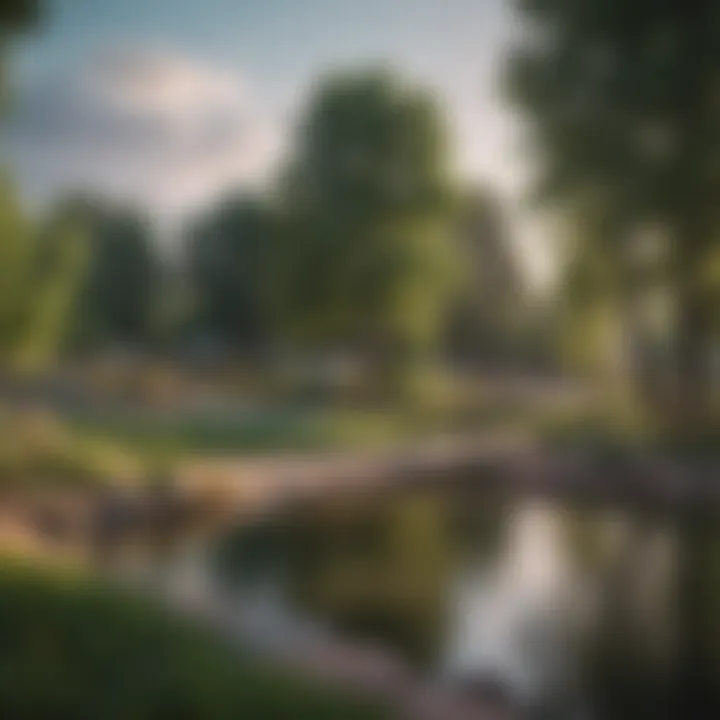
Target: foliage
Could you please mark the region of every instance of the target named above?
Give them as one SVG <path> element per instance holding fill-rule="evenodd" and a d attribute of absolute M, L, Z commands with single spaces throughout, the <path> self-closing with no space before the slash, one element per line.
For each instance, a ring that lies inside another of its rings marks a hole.
<path fill-rule="evenodd" d="M 355 348 L 386 365 L 428 350 L 435 343 L 453 283 L 456 257 L 449 239 L 448 214 L 452 194 L 448 179 L 446 139 L 442 119 L 429 96 L 380 71 L 335 76 L 321 84 L 311 101 L 299 133 L 296 150 L 281 188 L 282 230 L 274 291 L 281 321 L 294 338 L 316 345 Z"/>
<path fill-rule="evenodd" d="M 370 718 L 383 716 L 360 701 L 353 701 L 269 669 L 204 632 L 148 603 L 91 582 L 77 574 L 36 568 L 5 559 L 0 571 L 0 715 L 9 718 L 67 718 L 102 720 L 126 718 L 208 720 L 228 718 L 298 719 Z"/>
<path fill-rule="evenodd" d="M 83 345 L 98 343 L 145 343 L 151 336 L 159 282 L 159 267 L 151 237 L 149 221 L 137 211 L 117 206 L 92 198 L 67 199 L 56 210 L 56 216 L 61 219 L 68 218 L 85 229 L 88 237 L 88 251 L 87 270 L 77 303 L 74 332 L 77 341 Z"/>
<path fill-rule="evenodd" d="M 0 106 L 4 100 L 6 93 L 6 70 L 5 65 L 7 53 L 11 40 L 17 35 L 33 28 L 38 24 L 41 14 L 41 0 L 4 0 L 0 5 Z"/>
<path fill-rule="evenodd" d="M 197 296 L 198 312 L 196 323 L 205 332 L 219 335 L 237 345 L 250 350 L 267 343 L 271 334 L 271 319 L 268 307 L 267 286 L 270 278 L 274 232 L 274 220 L 270 210 L 263 202 L 245 196 L 232 196 L 223 200 L 192 225 L 189 234 L 188 270 Z"/>
<path fill-rule="evenodd" d="M 24 216 L 8 183 L 4 183 L 0 188 L 0 361 L 5 368 L 38 370 L 57 350 L 65 330 L 67 315 L 84 269 L 85 239 L 81 229 L 68 219 L 51 224 L 41 233 L 34 229 Z"/>
<path fill-rule="evenodd" d="M 631 6 L 619 0 L 525 0 L 520 3 L 527 25 L 511 62 L 509 77 L 512 96 L 529 114 L 532 134 L 542 162 L 539 199 L 561 205 L 586 222 L 577 239 L 579 247 L 589 243 L 611 263 L 616 284 L 610 289 L 617 299 L 622 318 L 632 334 L 638 334 L 637 304 L 643 304 L 646 292 L 657 292 L 658 283 L 671 300 L 673 321 L 666 321 L 665 343 L 673 348 L 673 364 L 685 407 L 681 417 L 698 420 L 709 397 L 709 347 L 717 338 L 713 320 L 717 291 L 705 278 L 707 262 L 718 253 L 718 184 L 719 111 L 715 98 L 720 70 L 719 44 L 720 10 L 716 3 L 636 2 Z"/>
<path fill-rule="evenodd" d="M 145 468 L 140 459 L 116 443 L 90 439 L 70 430 L 46 413 L 16 412 L 0 415 L 0 486 L 28 487 L 46 484 L 79 486 L 100 484 L 121 478 L 136 479 L 143 474 Z"/>
<path fill-rule="evenodd" d="M 12 32 L 23 31 L 36 25 L 40 17 L 41 4 L 39 0 L 3 0 L 2 6 L 0 6 L 0 24 L 3 34 Z"/>
<path fill-rule="evenodd" d="M 507 359 L 516 343 L 526 292 L 524 280 L 512 247 L 506 220 L 500 200 L 487 189 L 468 191 L 458 210 L 457 238 L 464 271 L 462 289 L 455 302 L 448 330 L 450 348 L 453 354 L 468 359 Z"/>
<path fill-rule="evenodd" d="M 37 370 L 51 357 L 59 345 L 64 329 L 64 322 L 83 264 L 83 237 L 78 227 L 67 222 L 48 227 L 42 235 L 28 222 L 9 182 L 3 177 L 0 183 L 0 365 L 3 370 L 22 368 L 26 370 Z M 34 27 L 40 19 L 42 5 L 36 0 L 5 0 L 0 7 L 0 103 L 6 99 L 5 76 L 5 60 L 10 41 L 18 34 Z M 54 247 L 49 247 L 51 238 Z"/>

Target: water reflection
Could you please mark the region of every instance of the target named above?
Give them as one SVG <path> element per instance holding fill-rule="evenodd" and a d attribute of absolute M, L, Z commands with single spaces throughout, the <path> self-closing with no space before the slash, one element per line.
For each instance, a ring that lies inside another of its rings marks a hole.
<path fill-rule="evenodd" d="M 717 716 L 720 651 L 720 529 L 713 518 L 678 517 L 546 503 L 512 501 L 426 492 L 406 492 L 382 501 L 354 497 L 301 507 L 279 519 L 236 531 L 221 546 L 219 565 L 224 582 L 242 582 L 243 592 L 274 579 L 285 606 L 335 632 L 386 646 L 425 672 L 458 682 L 493 682 L 539 717 L 578 717 L 578 713 L 613 720 L 642 717 L 675 718 Z"/>
<path fill-rule="evenodd" d="M 554 696 L 569 696 L 576 682 L 571 641 L 581 629 L 580 622 L 587 600 L 584 578 L 572 562 L 557 513 L 553 507 L 530 504 L 517 507 L 508 518 L 502 552 L 491 563 L 483 562 L 462 566 L 448 594 L 451 622 L 442 660 L 443 670 L 452 677 L 498 676 L 511 686 L 514 695 L 525 705 L 545 704 Z"/>

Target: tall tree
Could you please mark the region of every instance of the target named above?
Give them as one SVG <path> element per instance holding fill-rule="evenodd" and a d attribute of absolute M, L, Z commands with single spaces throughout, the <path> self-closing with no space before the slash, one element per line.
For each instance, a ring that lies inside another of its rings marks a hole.
<path fill-rule="evenodd" d="M 36 26 L 39 21 L 41 13 L 41 0 L 4 0 L 0 5 L 0 96 L 4 99 L 6 92 L 6 68 L 7 56 L 12 40 L 18 35 Z"/>
<path fill-rule="evenodd" d="M 295 336 L 317 344 L 351 346 L 372 359 L 377 369 L 392 372 L 411 357 L 428 351 L 436 341 L 446 308 L 456 257 L 449 238 L 448 215 L 451 193 L 447 163 L 447 139 L 441 115 L 429 96 L 384 72 L 372 71 L 339 75 L 324 82 L 312 98 L 297 139 L 296 150 L 280 194 L 284 212 L 284 244 L 278 256 L 277 293 L 282 316 Z"/>
<path fill-rule="evenodd" d="M 74 198 L 60 203 L 56 216 L 71 218 L 85 229 L 88 240 L 87 270 L 77 304 L 75 336 L 81 345 L 101 343 L 121 343 L 142 344 L 150 340 L 159 281 L 159 267 L 152 241 L 150 223 L 144 216 L 136 211 L 91 198 Z"/>
<path fill-rule="evenodd" d="M 624 287 L 637 290 L 638 246 L 655 243 L 655 257 L 664 253 L 663 280 L 673 303 L 674 322 L 670 325 L 681 420 L 692 423 L 702 421 L 707 413 L 715 292 L 707 276 L 708 264 L 718 253 L 720 215 L 720 107 L 716 100 L 720 79 L 720 6 L 712 0 L 641 0 L 631 3 L 613 0 L 519 0 L 529 26 L 512 61 L 510 76 L 513 95 L 528 112 L 542 162 L 544 196 L 576 210 L 592 208 L 593 233 L 601 253 L 611 261 Z M 655 228 L 651 242 L 644 229 Z"/>
<path fill-rule="evenodd" d="M 56 353 L 66 329 L 66 322 L 74 294 L 83 271 L 85 243 L 81 229 L 67 218 L 60 222 L 50 222 L 40 229 L 28 221 L 10 182 L 4 176 L 0 182 L 0 367 L 4 370 L 38 370 Z M 17 35 L 34 27 L 40 19 L 41 3 L 36 0 L 5 0 L 0 6 L 0 106 L 6 99 L 6 61 L 11 42 Z"/>
<path fill-rule="evenodd" d="M 506 359 L 516 338 L 526 287 L 511 242 L 508 226 L 499 199 L 487 189 L 472 189 L 463 199 L 458 208 L 457 240 L 464 270 L 463 284 L 454 306 L 450 328 L 450 345 L 454 354 L 470 359 L 491 361 Z"/>
<path fill-rule="evenodd" d="M 275 225 L 272 213 L 265 203 L 247 196 L 238 195 L 225 198 L 197 221 L 190 230 L 188 253 L 189 274 L 197 296 L 197 321 L 203 329 L 223 338 L 238 348 L 252 351 L 260 348 L 270 340 L 272 333 L 272 322 L 268 304 L 268 284 L 270 277 Z"/>
<path fill-rule="evenodd" d="M 84 271 L 86 243 L 82 228 L 68 218 L 51 220 L 44 228 L 39 229 L 26 219 L 9 183 L 3 183 L 0 189 L 0 362 L 4 369 L 39 370 L 56 353 L 67 330 L 68 318 L 73 300 Z"/>

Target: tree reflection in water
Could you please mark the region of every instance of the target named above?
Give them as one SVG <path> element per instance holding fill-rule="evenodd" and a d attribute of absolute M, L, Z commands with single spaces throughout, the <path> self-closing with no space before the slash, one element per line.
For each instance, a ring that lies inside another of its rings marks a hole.
<path fill-rule="evenodd" d="M 473 495 L 413 491 L 380 500 L 353 498 L 308 505 L 251 532 L 241 528 L 223 543 L 225 577 L 239 571 L 281 574 L 289 604 L 331 625 L 337 632 L 388 647 L 417 667 L 450 680 L 501 687 L 543 717 L 563 718 L 582 709 L 607 720 L 645 717 L 674 718 L 719 716 L 718 668 L 720 659 L 720 529 L 711 514 L 670 517 L 652 513 L 497 499 L 485 502 Z"/>

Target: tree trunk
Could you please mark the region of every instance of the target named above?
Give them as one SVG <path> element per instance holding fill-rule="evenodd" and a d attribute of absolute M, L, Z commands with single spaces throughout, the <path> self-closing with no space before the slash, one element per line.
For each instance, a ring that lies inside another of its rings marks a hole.
<path fill-rule="evenodd" d="M 705 296 L 701 275 L 701 267 L 704 254 L 702 244 L 696 233 L 679 239 L 677 263 L 677 311 L 675 327 L 675 365 L 674 410 L 673 423 L 683 435 L 693 434 L 701 430 L 708 422 L 712 404 L 712 383 L 710 363 L 710 343 L 711 329 L 708 300 Z"/>

